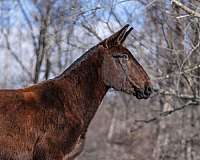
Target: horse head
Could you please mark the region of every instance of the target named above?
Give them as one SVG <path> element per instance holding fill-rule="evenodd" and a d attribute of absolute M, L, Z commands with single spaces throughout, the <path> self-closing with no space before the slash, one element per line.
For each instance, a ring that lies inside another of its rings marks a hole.
<path fill-rule="evenodd" d="M 144 69 L 138 62 L 134 57 L 132 53 L 125 47 L 124 48 L 123 43 L 133 28 L 129 28 L 129 25 L 125 25 L 124 27 L 117 32 L 112 35 L 101 42 L 99 45 L 103 47 L 104 49 L 103 61 L 102 66 L 102 74 L 103 80 L 107 86 L 111 87 L 119 91 L 121 91 L 126 92 L 126 93 L 135 95 L 138 99 L 142 99 L 143 98 L 145 99 L 149 97 L 152 92 L 152 88 L 149 76 L 147 74 Z"/>

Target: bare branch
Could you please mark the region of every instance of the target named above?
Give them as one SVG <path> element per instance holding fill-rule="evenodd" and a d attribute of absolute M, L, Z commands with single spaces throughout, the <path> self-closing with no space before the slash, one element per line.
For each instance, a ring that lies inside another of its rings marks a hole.
<path fill-rule="evenodd" d="M 93 28 L 86 25 L 87 24 L 82 23 L 81 26 L 82 24 L 83 28 L 85 28 L 88 32 L 93 34 L 100 42 L 102 39 L 97 33 L 94 29 L 91 29 Z"/>
<path fill-rule="evenodd" d="M 200 13 L 197 12 L 191 9 L 184 5 L 178 0 L 173 0 L 171 1 L 173 5 L 174 2 L 175 5 L 179 7 L 192 16 L 200 18 Z"/>
<path fill-rule="evenodd" d="M 153 90 L 159 93 L 159 94 L 164 95 L 172 96 L 185 100 L 190 100 L 195 101 L 193 100 L 200 102 L 200 97 L 192 95 L 178 94 L 175 92 L 170 92 L 162 90 L 155 90 L 157 89 Z"/>
<path fill-rule="evenodd" d="M 169 111 L 162 112 L 158 115 L 160 116 L 153 117 L 149 119 L 145 120 L 135 120 L 136 123 L 142 123 L 147 124 L 157 121 L 159 121 L 164 117 L 171 115 L 171 114 L 184 109 L 187 107 L 191 107 L 191 105 L 198 105 L 199 103 L 195 101 L 188 101 L 187 103 L 179 107 Z M 143 128 L 144 126 L 145 125 L 141 125 L 135 129 L 133 129 L 129 132 L 133 132 L 138 130 L 139 129 Z"/>
<path fill-rule="evenodd" d="M 33 41 L 34 49 L 38 48 L 37 47 L 37 45 L 36 36 L 34 34 L 33 27 L 31 21 L 28 16 L 20 0 L 17 0 L 18 3 L 21 11 L 26 21 L 28 26 L 31 31 L 30 33 Z"/>
<path fill-rule="evenodd" d="M 14 54 L 16 53 L 12 51 L 14 50 L 11 49 L 10 43 L 8 37 L 9 36 L 5 33 L 3 33 L 5 39 L 7 50 L 10 51 L 11 54 L 15 59 L 21 67 L 23 70 L 24 72 L 25 70 L 25 72 L 30 78 L 32 82 L 33 80 L 31 72 L 29 72 L 29 71 L 25 66 L 22 61 L 21 61 L 17 55 L 18 54 Z"/>

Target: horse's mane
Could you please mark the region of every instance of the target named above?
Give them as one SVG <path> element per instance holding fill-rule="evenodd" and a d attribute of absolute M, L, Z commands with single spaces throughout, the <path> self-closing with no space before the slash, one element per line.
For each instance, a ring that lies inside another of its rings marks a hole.
<path fill-rule="evenodd" d="M 86 61 L 90 56 L 94 54 L 96 49 L 97 49 L 97 46 L 95 46 L 91 48 L 83 54 L 78 58 L 67 68 L 57 77 L 55 78 L 59 78 L 64 76 L 62 75 L 67 75 L 69 74 L 78 67 L 82 64 L 82 62 Z"/>

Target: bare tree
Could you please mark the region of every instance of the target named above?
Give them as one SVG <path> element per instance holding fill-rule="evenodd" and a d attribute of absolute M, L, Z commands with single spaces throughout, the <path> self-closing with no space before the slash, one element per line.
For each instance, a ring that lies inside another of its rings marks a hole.
<path fill-rule="evenodd" d="M 106 0 L 108 1 L 101 0 L 89 2 L 76 0 L 72 1 L 68 0 L 37 0 L 21 1 L 23 0 L 10 1 L 2 0 L 0 3 L 0 48 L 5 60 L 0 61 L 4 67 L 0 71 L 3 78 L 0 78 L 0 83 L 2 87 L 16 87 L 38 82 L 56 75 L 69 65 L 78 56 L 92 46 L 112 33 L 125 24 L 128 23 L 134 27 L 134 31 L 129 38 L 126 43 L 129 49 L 134 52 L 136 57 L 149 73 L 154 83 L 155 93 L 149 100 L 143 101 L 139 101 L 132 97 L 122 94 L 116 94 L 112 89 L 107 96 L 89 131 L 86 144 L 85 152 L 81 155 L 79 159 L 122 159 L 126 160 L 135 159 L 154 159 L 177 159 L 194 160 L 199 159 L 200 138 L 198 133 L 200 128 L 199 119 L 199 115 L 200 87 L 199 83 L 200 69 L 200 62 L 199 53 L 200 51 L 199 0 L 183 1 L 172 0 L 158 1 L 139 0 L 135 1 L 129 0 L 120 1 Z"/>

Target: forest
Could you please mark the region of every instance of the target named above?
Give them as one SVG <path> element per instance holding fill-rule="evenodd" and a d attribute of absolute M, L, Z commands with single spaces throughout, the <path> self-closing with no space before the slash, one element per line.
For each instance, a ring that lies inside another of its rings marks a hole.
<path fill-rule="evenodd" d="M 75 60 L 89 49 L 124 26 L 126 24 L 130 24 L 134 29 L 126 40 L 125 45 L 147 72 L 150 77 L 153 84 L 154 92 L 147 100 L 139 100 L 133 96 L 110 89 L 106 95 L 88 130 L 86 137 L 86 142 L 83 153 L 76 160 L 200 160 L 200 124 L 200 0 L 0 0 L 0 89 L 13 88 L 22 88 L 55 77 L 61 73 Z"/>

